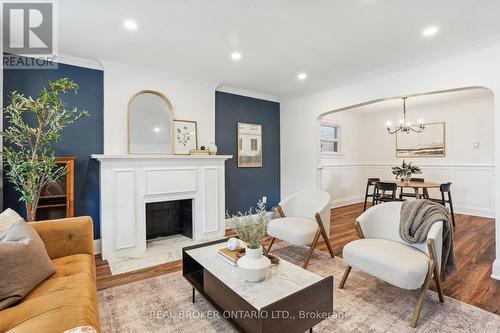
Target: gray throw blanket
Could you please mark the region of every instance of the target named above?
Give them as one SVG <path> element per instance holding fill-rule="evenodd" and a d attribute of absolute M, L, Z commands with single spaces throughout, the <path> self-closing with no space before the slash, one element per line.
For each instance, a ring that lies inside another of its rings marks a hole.
<path fill-rule="evenodd" d="M 407 201 L 402 203 L 400 215 L 400 228 L 399 233 L 401 238 L 408 243 L 420 243 L 426 241 L 428 233 L 434 223 L 439 221 L 443 221 L 443 242 L 441 266 L 441 278 L 444 280 L 452 272 L 456 269 L 456 263 L 453 248 L 453 230 L 451 226 L 449 213 L 446 207 L 432 201 L 423 199 Z"/>

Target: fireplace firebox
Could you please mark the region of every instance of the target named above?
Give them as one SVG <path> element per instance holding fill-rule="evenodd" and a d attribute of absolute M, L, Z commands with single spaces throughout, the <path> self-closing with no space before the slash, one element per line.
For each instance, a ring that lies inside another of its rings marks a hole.
<path fill-rule="evenodd" d="M 182 200 L 178 200 L 146 203 L 146 238 L 147 240 L 179 234 L 180 234 L 192 239 L 192 224 L 193 220 L 192 213 L 192 199 L 186 199 Z"/>

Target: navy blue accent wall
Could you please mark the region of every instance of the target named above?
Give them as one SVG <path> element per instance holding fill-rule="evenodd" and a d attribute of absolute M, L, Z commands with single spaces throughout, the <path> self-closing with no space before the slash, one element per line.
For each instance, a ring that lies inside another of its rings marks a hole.
<path fill-rule="evenodd" d="M 11 91 L 16 90 L 21 92 L 28 96 L 36 97 L 42 87 L 46 86 L 50 80 L 56 80 L 60 78 L 67 77 L 79 84 L 78 95 L 66 94 L 63 99 L 69 107 L 77 107 L 88 111 L 91 116 L 81 119 L 75 123 L 68 126 L 62 133 L 62 140 L 56 146 L 55 152 L 57 156 L 75 156 L 75 216 L 90 215 L 94 222 L 94 239 L 100 238 L 100 212 L 99 189 L 99 164 L 90 158 L 91 154 L 103 152 L 103 71 L 63 64 L 59 64 L 57 69 L 35 69 L 27 70 L 5 69 L 3 78 L 4 106 L 9 102 L 8 95 Z M 25 214 L 23 202 L 19 202 L 19 195 L 13 188 L 11 183 L 4 178 L 4 209 L 9 207 L 21 213 Z M 4 127 L 8 126 L 8 120 L 4 118 Z"/>
<path fill-rule="evenodd" d="M 234 155 L 232 159 L 226 161 L 225 170 L 225 180 L 226 208 L 230 213 L 234 213 L 247 211 L 251 207 L 255 208 L 258 200 L 263 196 L 267 196 L 267 208 L 275 207 L 280 202 L 280 103 L 221 92 L 216 92 L 215 125 L 215 138 L 218 149 L 218 154 Z M 263 168 L 237 168 L 237 126 L 238 122 L 254 123 L 262 125 L 263 145 Z"/>

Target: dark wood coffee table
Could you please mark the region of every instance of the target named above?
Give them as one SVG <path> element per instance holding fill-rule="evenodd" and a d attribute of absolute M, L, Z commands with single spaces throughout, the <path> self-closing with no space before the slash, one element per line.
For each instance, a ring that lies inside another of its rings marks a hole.
<path fill-rule="evenodd" d="M 217 256 L 217 250 L 225 246 L 225 239 L 214 241 L 183 248 L 183 275 L 193 287 L 193 302 L 195 302 L 195 290 L 205 297 L 239 332 L 304 332 L 328 317 L 333 313 L 333 275 L 324 278 L 282 259 L 278 265 L 271 267 L 269 274 L 264 281 L 257 283 L 246 282 L 241 278 L 237 267 L 232 266 Z"/>

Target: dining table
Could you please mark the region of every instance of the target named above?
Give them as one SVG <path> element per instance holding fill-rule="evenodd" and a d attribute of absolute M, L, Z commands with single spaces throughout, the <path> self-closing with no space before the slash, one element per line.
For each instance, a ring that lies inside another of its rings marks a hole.
<path fill-rule="evenodd" d="M 382 182 L 394 183 L 398 186 L 397 187 L 402 189 L 407 188 L 411 188 L 414 190 L 416 199 L 427 198 L 429 197 L 428 193 L 428 189 L 433 188 L 439 188 L 441 184 L 440 183 L 424 181 L 412 181 L 406 182 L 399 180 L 391 179 L 393 180 L 383 180 Z M 419 190 L 422 189 L 422 192 Z"/>

